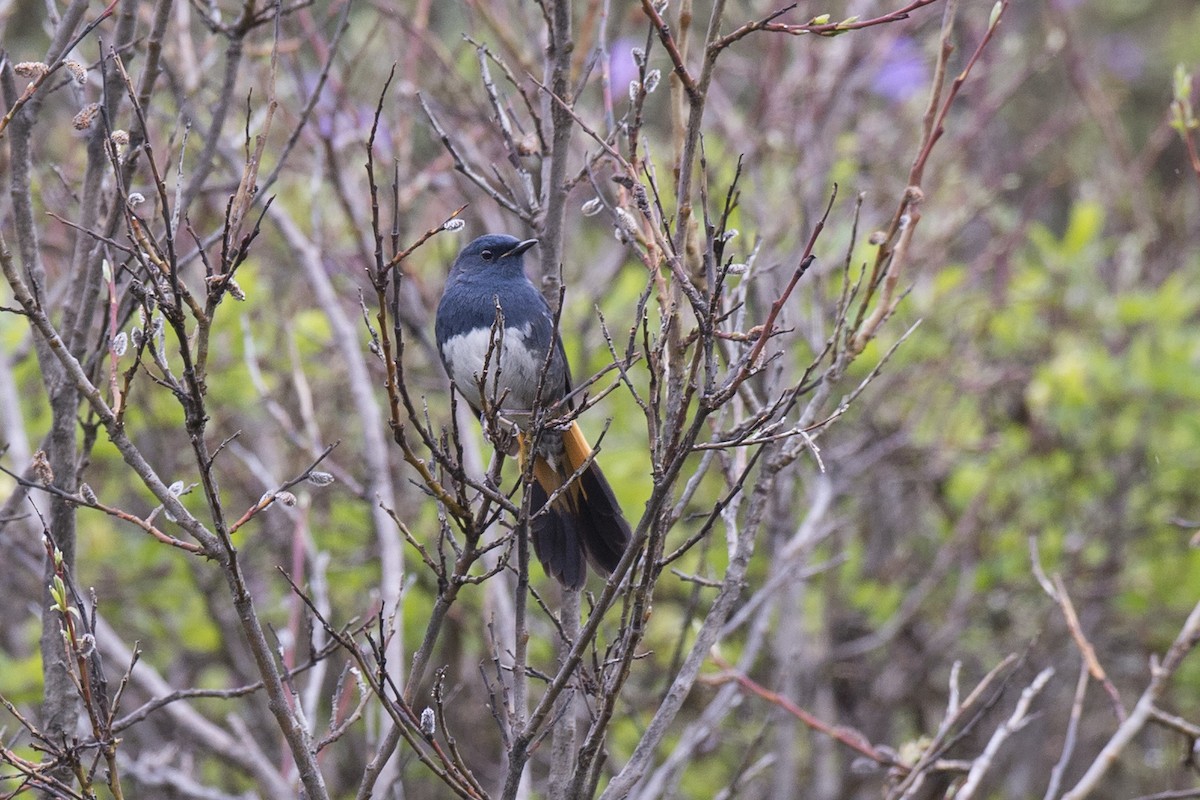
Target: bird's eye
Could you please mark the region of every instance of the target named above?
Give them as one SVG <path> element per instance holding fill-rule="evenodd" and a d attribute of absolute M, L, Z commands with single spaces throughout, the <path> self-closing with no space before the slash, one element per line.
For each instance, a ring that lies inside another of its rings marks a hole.
<path fill-rule="evenodd" d="M 491 261 L 493 258 L 493 252 L 490 250 L 485 250 L 480 253 L 483 260 L 487 261 Z"/>

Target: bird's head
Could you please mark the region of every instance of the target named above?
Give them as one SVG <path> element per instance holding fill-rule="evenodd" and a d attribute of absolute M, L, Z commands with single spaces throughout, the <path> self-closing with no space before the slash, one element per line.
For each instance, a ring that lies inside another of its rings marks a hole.
<path fill-rule="evenodd" d="M 520 240 L 513 236 L 505 234 L 487 234 L 472 241 L 461 251 L 455 265 L 468 270 L 477 269 L 485 270 L 500 267 L 523 269 L 523 254 L 537 243 L 536 239 Z"/>

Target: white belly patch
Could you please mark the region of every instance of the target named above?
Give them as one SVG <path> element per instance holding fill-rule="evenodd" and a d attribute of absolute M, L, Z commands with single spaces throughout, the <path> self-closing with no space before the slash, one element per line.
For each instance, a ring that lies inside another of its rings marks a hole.
<path fill-rule="evenodd" d="M 479 328 L 467 333 L 454 336 L 445 341 L 441 349 L 448 372 L 460 393 L 476 408 L 482 408 L 479 389 L 482 378 L 488 405 L 515 412 L 528 411 L 532 408 L 536 395 L 538 381 L 544 366 L 545 353 L 539 353 L 526 347 L 530 326 L 526 325 L 521 328 L 506 328 L 501 336 L 498 331 L 494 337 L 491 328 Z M 544 399 L 557 399 L 543 389 Z"/>

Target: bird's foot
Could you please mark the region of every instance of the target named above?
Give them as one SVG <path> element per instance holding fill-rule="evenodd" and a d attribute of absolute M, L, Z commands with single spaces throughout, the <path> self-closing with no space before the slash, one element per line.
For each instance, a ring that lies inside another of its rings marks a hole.
<path fill-rule="evenodd" d="M 481 421 L 485 438 L 492 443 L 500 451 L 511 457 L 515 457 L 518 453 L 519 445 L 517 437 L 518 429 L 515 423 L 497 414 L 493 416 L 484 415 Z"/>

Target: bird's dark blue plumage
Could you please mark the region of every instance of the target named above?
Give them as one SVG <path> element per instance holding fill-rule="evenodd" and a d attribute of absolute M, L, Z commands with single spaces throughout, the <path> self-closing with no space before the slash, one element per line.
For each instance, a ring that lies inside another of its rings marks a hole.
<path fill-rule="evenodd" d="M 485 392 L 488 403 L 516 413 L 531 411 L 537 398 L 537 382 L 545 368 L 541 399 L 543 405 L 562 399 L 569 381 L 565 357 L 554 336 L 553 317 L 548 304 L 524 273 L 523 255 L 537 240 L 520 241 L 513 236 L 490 234 L 472 241 L 459 255 L 451 270 L 437 311 L 435 329 L 439 353 L 452 380 L 477 411 L 485 407 L 479 394 L 479 378 L 487 377 Z M 497 305 L 503 316 L 503 329 L 496 328 Z M 553 348 L 550 365 L 546 365 L 547 350 Z M 491 350 L 492 363 L 484 365 Z"/>
<path fill-rule="evenodd" d="M 536 406 L 545 407 L 562 400 L 570 391 L 569 371 L 562 345 L 556 336 L 550 306 L 524 273 L 523 254 L 537 242 L 500 234 L 487 234 L 466 245 L 453 264 L 437 309 L 435 328 L 439 354 L 454 385 L 478 414 L 486 408 L 518 427 L 522 459 L 532 458 L 531 530 L 535 551 L 548 573 L 567 586 L 579 588 L 586 578 L 585 558 L 604 574 L 614 570 L 629 543 L 630 531 L 611 488 L 595 461 L 576 421 L 564 430 L 542 429 L 537 447 L 532 449 L 521 431 L 529 429 L 529 414 Z M 581 467 L 581 476 L 562 489 Z M 497 309 L 504 323 L 497 325 Z"/>

